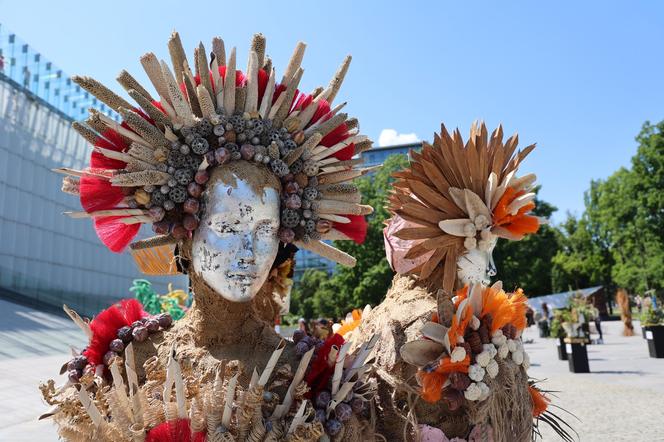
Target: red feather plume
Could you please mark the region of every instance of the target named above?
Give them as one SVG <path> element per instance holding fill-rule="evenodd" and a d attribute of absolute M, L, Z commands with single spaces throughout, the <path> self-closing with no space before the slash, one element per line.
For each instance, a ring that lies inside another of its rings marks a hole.
<path fill-rule="evenodd" d="M 366 219 L 360 215 L 344 215 L 345 217 L 350 219 L 351 223 L 333 223 L 333 227 L 353 240 L 356 244 L 361 244 L 365 241 L 368 227 Z"/>
<path fill-rule="evenodd" d="M 91 364 L 96 365 L 103 363 L 103 357 L 108 350 L 110 344 L 117 336 L 118 329 L 124 326 L 128 326 L 147 315 L 139 301 L 135 299 L 125 299 L 101 312 L 91 321 L 90 326 L 93 335 L 87 348 L 83 353 Z"/>
<path fill-rule="evenodd" d="M 327 339 L 318 351 L 316 358 L 311 364 L 309 373 L 305 379 L 311 390 L 308 394 L 310 398 L 315 397 L 319 391 L 325 389 L 334 372 L 334 364 L 330 365 L 328 362 L 328 357 L 332 346 L 336 346 L 340 348 L 345 342 L 343 337 L 336 333 Z"/>
<path fill-rule="evenodd" d="M 115 208 L 121 202 L 125 195 L 120 187 L 112 186 L 110 181 L 94 177 L 88 177 L 84 176 L 80 178 L 80 199 L 81 205 L 86 212 L 93 212 L 99 210 L 105 210 Z"/>
<path fill-rule="evenodd" d="M 192 434 L 190 426 L 190 421 L 187 419 L 176 419 L 178 420 L 168 421 L 163 423 L 151 429 L 146 435 L 145 442 L 204 442 L 206 439 L 206 432 L 197 432 Z"/>
<path fill-rule="evenodd" d="M 95 230 L 100 240 L 112 251 L 118 253 L 122 252 L 137 234 L 141 225 L 140 223 L 132 224 L 125 224 L 120 221 L 124 216 L 109 216 L 105 217 L 98 217 L 94 219 L 94 224 Z"/>

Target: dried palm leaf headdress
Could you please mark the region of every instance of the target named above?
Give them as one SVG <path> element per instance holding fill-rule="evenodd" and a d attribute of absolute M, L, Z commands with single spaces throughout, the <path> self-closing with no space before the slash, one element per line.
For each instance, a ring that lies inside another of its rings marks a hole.
<path fill-rule="evenodd" d="M 306 45 L 298 43 L 282 79 L 278 81 L 270 59 L 265 54 L 265 38 L 259 34 L 253 37 L 246 74 L 236 69 L 236 53 L 234 47 L 227 59 L 223 40 L 214 38 L 209 58 L 202 42 L 195 50 L 195 75 L 190 68 L 178 34 L 174 32 L 168 44 L 173 70 L 151 52 L 141 56 L 141 63 L 157 93 L 156 99 L 125 70 L 120 73 L 117 79 L 139 106 L 133 106 L 91 77 L 73 77 L 75 82 L 119 113 L 123 121 L 119 123 L 93 110 L 85 123 L 74 122 L 74 128 L 94 146 L 89 168 L 82 170 L 58 169 L 66 175 L 62 191 L 79 195 L 84 212 L 68 213 L 74 218 L 93 218 L 98 236 L 110 250 L 121 252 L 137 234 L 141 224 L 152 223 L 154 231 L 162 236 L 132 244 L 132 250 L 141 269 L 148 274 L 174 273 L 172 253 L 177 242 L 191 236 L 198 226 L 201 207 L 199 201 L 212 167 L 234 161 L 247 161 L 266 167 L 281 180 L 283 190 L 279 237 L 283 244 L 293 243 L 344 265 L 354 265 L 355 259 L 322 241 L 328 239 L 344 239 L 362 242 L 366 234 L 364 215 L 371 213 L 371 207 L 360 204 L 361 194 L 351 181 L 369 170 L 355 168 L 362 161 L 356 157 L 371 146 L 371 142 L 358 132 L 358 122 L 341 111 L 345 103 L 332 107 L 351 60 L 347 57 L 326 88 L 318 87 L 310 95 L 297 90 L 304 70 L 300 67 Z"/>
<path fill-rule="evenodd" d="M 394 190 L 389 199 L 389 208 L 394 217 L 389 221 L 395 225 L 393 236 L 407 243 L 404 259 L 419 260 L 419 264 L 408 271 L 424 279 L 441 281 L 444 290 L 453 291 L 457 272 L 457 260 L 459 256 L 475 248 L 489 250 L 497 237 L 516 240 L 537 231 L 540 223 L 539 218 L 527 214 L 534 208 L 534 193 L 529 192 L 535 180 L 534 173 L 517 178 L 515 174 L 519 165 L 536 145 L 531 145 L 517 152 L 518 136 L 514 135 L 503 144 L 503 133 L 500 125 L 489 137 L 485 124 L 473 124 L 468 141 L 464 143 L 458 128 L 451 136 L 443 124 L 440 135 L 434 134 L 433 145 L 424 143 L 421 153 L 411 151 L 410 168 L 395 173 Z"/>

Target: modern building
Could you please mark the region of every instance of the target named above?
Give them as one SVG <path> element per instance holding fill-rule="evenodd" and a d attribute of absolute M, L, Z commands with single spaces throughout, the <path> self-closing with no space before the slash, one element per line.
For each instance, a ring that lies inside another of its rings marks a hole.
<path fill-rule="evenodd" d="M 364 166 L 369 167 L 383 164 L 390 155 L 401 154 L 407 155 L 411 149 L 418 150 L 421 148 L 421 142 L 408 144 L 379 147 L 375 147 L 367 151 L 363 154 L 364 162 Z M 326 271 L 329 274 L 333 274 L 335 267 L 335 263 L 310 252 L 305 250 L 300 250 L 296 256 L 296 261 L 295 280 L 299 280 L 304 271 L 310 268 Z"/>
<path fill-rule="evenodd" d="M 0 24 L 0 296 L 43 307 L 60 308 L 64 302 L 85 315 L 92 315 L 116 300 L 128 296 L 132 280 L 141 276 L 129 254 L 112 254 L 97 238 L 90 221 L 67 219 L 61 212 L 81 210 L 76 197 L 60 192 L 61 176 L 50 170 L 59 167 L 80 169 L 86 166 L 91 147 L 71 127 L 72 120 L 84 118 L 91 107 L 115 118 L 110 109 L 73 83 L 64 72 Z M 178 288 L 185 288 L 186 280 L 169 278 L 150 278 L 158 292 L 165 293 L 167 281 L 173 281 Z"/>

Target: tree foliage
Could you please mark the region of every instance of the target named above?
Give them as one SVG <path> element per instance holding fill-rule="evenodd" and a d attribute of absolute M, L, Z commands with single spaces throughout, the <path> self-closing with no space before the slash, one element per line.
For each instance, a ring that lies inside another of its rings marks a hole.
<path fill-rule="evenodd" d="M 664 180 L 664 121 L 654 125 L 646 122 L 636 139 L 639 144 L 636 154 L 632 157 L 631 168 L 621 168 L 605 180 L 593 181 L 585 196 L 585 212 L 579 220 L 569 218 L 563 226 L 565 240 L 563 249 L 554 259 L 554 286 L 560 289 L 573 288 L 599 284 L 623 287 L 632 292 L 643 293 L 648 289 L 662 290 L 664 286 Z"/>
<path fill-rule="evenodd" d="M 654 125 L 646 122 L 636 139 L 639 145 L 629 168 L 622 168 L 604 180 L 593 181 L 584 196 L 585 212 L 578 218 L 569 215 L 560 226 L 543 225 L 537 234 L 515 242 L 500 240 L 494 252 L 498 275 L 507 289 L 522 288 L 531 296 L 601 285 L 611 290 L 620 286 L 634 293 L 642 293 L 653 288 L 661 294 L 664 284 L 664 121 Z M 293 291 L 291 311 L 306 317 L 323 316 L 340 317 L 352 309 L 369 304 L 376 305 L 382 300 L 389 287 L 393 274 L 385 258 L 382 230 L 388 215 L 385 205 L 391 182 L 390 173 L 407 165 L 405 155 L 396 155 L 389 158 L 375 175 L 361 179 L 358 184 L 367 202 L 375 208 L 375 213 L 368 218 L 369 228 L 366 242 L 362 245 L 344 243 L 335 245 L 357 257 L 358 263 L 354 269 L 338 267 L 332 277 L 320 271 L 307 270 Z M 539 199 L 535 213 L 548 219 L 557 209 Z"/>
<path fill-rule="evenodd" d="M 309 269 L 304 272 L 301 280 L 293 289 L 291 304 L 291 311 L 299 315 L 310 318 L 316 316 L 341 317 L 354 308 L 360 308 L 367 304 L 376 305 L 381 302 L 390 285 L 393 274 L 386 259 L 382 232 L 385 220 L 390 217 L 386 209 L 387 196 L 392 182 L 391 173 L 407 166 L 407 157 L 403 155 L 391 155 L 375 174 L 361 178 L 356 183 L 362 193 L 364 204 L 370 204 L 374 209 L 374 213 L 367 218 L 368 224 L 367 238 L 363 244 L 359 245 L 349 241 L 336 242 L 335 246 L 357 258 L 357 265 L 352 268 L 337 266 L 334 274 L 330 277 L 323 271 Z"/>

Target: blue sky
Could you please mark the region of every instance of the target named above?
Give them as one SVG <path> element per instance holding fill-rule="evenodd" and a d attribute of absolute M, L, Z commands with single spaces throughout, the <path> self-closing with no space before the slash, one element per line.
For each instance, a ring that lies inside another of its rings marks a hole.
<path fill-rule="evenodd" d="M 208 46 L 213 36 L 220 35 L 229 46 L 238 46 L 239 66 L 246 66 L 246 53 L 253 32 L 263 32 L 268 39 L 268 52 L 281 74 L 298 39 L 307 42 L 303 90 L 327 83 L 346 53 L 353 54 L 353 63 L 338 100 L 349 100 L 348 111 L 360 119 L 362 131 L 377 141 L 384 128 L 429 141 L 441 121 L 466 133 L 473 119 L 484 119 L 491 128 L 501 122 L 507 134 L 518 131 L 522 146 L 536 141 L 539 146 L 520 170 L 536 172 L 542 185 L 541 197 L 560 208 L 555 220 L 562 220 L 566 210 L 580 215 L 583 209 L 583 194 L 591 180 L 605 177 L 628 163 L 636 148 L 634 138 L 644 121 L 664 120 L 664 103 L 662 43 L 664 39 L 664 3 L 653 1 L 498 2 L 310 1 L 194 2 L 158 1 L 68 2 L 38 1 L 24 2 L 0 0 L 0 21 L 70 74 L 89 74 L 110 85 L 123 67 L 141 79 L 145 77 L 137 59 L 148 50 L 169 61 L 166 43 L 171 31 L 177 28 L 190 55 L 200 39 Z"/>

